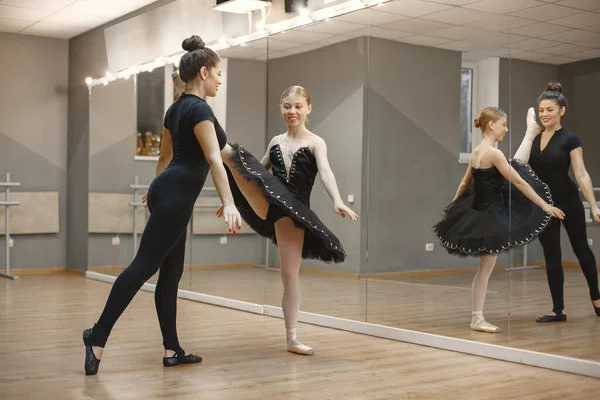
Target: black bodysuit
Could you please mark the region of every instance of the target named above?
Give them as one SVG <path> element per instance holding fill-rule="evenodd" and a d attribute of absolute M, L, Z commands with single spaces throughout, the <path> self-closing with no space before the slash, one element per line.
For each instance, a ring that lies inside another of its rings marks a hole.
<path fill-rule="evenodd" d="M 148 207 L 151 213 L 142 235 L 138 251 L 133 261 L 116 279 L 103 312 L 92 331 L 92 345 L 104 347 L 110 333 L 117 320 L 144 283 L 160 269 L 155 295 L 155 301 L 165 349 L 172 350 L 181 355 L 184 353 L 179 344 L 176 329 L 176 308 L 178 284 L 183 272 L 187 226 L 190 220 L 196 200 L 202 189 L 210 169 L 201 147 L 194 133 L 194 126 L 205 120 L 213 121 L 221 150 L 226 144 L 226 134 L 216 119 L 209 105 L 202 99 L 194 95 L 184 94 L 168 108 L 163 124 L 171 132 L 173 155 L 170 163 L 151 183 L 148 194 Z"/>
<path fill-rule="evenodd" d="M 600 298 L 595 257 L 587 241 L 585 217 L 585 211 L 579 194 L 578 187 L 568 174 L 571 164 L 570 152 L 582 145 L 581 140 L 573 133 L 562 128 L 555 132 L 545 148 L 541 150 L 541 134 L 534 139 L 530 157 L 530 165 L 539 178 L 548 184 L 555 206 L 564 211 L 566 215 L 563 224 L 574 252 L 579 262 L 588 284 L 592 301 Z M 540 234 L 539 239 L 544 251 L 547 275 L 554 306 L 553 311 L 559 315 L 564 308 L 564 298 L 563 294 L 564 278 L 562 266 L 562 257 L 560 245 L 560 220 L 553 218 L 549 226 Z"/>

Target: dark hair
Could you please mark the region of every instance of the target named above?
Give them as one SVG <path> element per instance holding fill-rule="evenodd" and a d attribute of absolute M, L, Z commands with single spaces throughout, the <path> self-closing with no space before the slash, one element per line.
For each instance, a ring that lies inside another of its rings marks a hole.
<path fill-rule="evenodd" d="M 213 68 L 220 60 L 219 55 L 209 48 L 206 48 L 203 40 L 198 35 L 193 35 L 183 41 L 182 45 L 183 49 L 187 51 L 181 58 L 179 66 L 179 75 L 182 81 L 187 82 L 193 81 L 203 66 L 209 69 Z"/>
<path fill-rule="evenodd" d="M 546 86 L 544 91 L 538 98 L 538 104 L 543 100 L 552 100 L 556 102 L 560 107 L 567 107 L 567 101 L 565 97 L 562 93 L 562 85 L 558 82 L 554 81 L 550 81 Z"/>
<path fill-rule="evenodd" d="M 487 129 L 487 125 L 491 122 L 495 122 L 503 117 L 507 117 L 506 112 L 501 109 L 497 107 L 490 106 L 485 108 L 481 111 L 480 116 L 474 120 L 474 124 L 475 128 L 481 128 L 483 133 Z"/>

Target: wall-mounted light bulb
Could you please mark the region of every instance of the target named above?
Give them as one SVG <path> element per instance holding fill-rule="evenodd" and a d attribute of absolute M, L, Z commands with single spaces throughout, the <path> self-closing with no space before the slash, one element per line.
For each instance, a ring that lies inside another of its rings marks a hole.
<path fill-rule="evenodd" d="M 92 82 L 93 81 L 91 77 L 87 77 L 85 80 L 85 83 L 88 85 L 90 85 Z"/>

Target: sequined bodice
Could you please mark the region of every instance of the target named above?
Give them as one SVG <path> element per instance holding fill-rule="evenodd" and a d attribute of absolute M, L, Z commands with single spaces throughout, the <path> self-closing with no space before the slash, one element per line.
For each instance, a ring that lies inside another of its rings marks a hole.
<path fill-rule="evenodd" d="M 273 175 L 281 179 L 293 195 L 307 205 L 309 205 L 310 195 L 314 184 L 318 169 L 315 157 L 307 146 L 299 148 L 292 156 L 291 165 L 286 166 L 281 146 L 276 144 L 270 148 L 270 158 Z"/>
<path fill-rule="evenodd" d="M 505 200 L 503 196 L 503 187 L 506 181 L 498 169 L 494 167 L 488 168 L 472 168 L 474 198 L 472 206 L 475 209 L 482 211 L 489 209 L 489 208 L 504 204 Z"/>

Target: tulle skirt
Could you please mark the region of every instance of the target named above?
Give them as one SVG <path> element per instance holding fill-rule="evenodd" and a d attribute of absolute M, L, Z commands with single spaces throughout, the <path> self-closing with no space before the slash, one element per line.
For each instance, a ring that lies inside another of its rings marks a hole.
<path fill-rule="evenodd" d="M 545 228 L 549 223 L 552 217 L 526 197 L 522 192 L 505 180 L 502 192 L 502 197 L 496 205 L 486 210 L 478 210 L 472 207 L 475 195 L 473 191 L 469 190 L 446 208 L 443 213 L 444 217 L 433 228 L 434 234 L 449 253 L 458 256 L 478 256 L 486 254 L 498 254 L 513 247 L 525 245 L 535 239 Z M 545 183 L 540 180 L 528 165 L 519 160 L 509 160 L 512 166 L 540 197 L 550 204 L 553 204 L 549 188 Z"/>
<path fill-rule="evenodd" d="M 281 217 L 290 217 L 296 225 L 305 230 L 302 254 L 303 259 L 317 259 L 327 263 L 342 263 L 346 257 L 346 253 L 338 238 L 327 228 L 309 206 L 292 194 L 281 180 L 265 169 L 258 159 L 242 147 L 236 143 L 230 144 L 233 149 L 232 159 L 235 167 L 245 179 L 255 183 L 260 189 L 269 203 L 269 211 L 266 219 L 261 219 L 253 210 L 239 189 L 229 170 L 228 172 L 229 180 L 235 204 L 243 219 L 252 229 L 262 236 L 271 240 L 277 246 L 277 238 L 275 232 L 275 222 Z"/>

